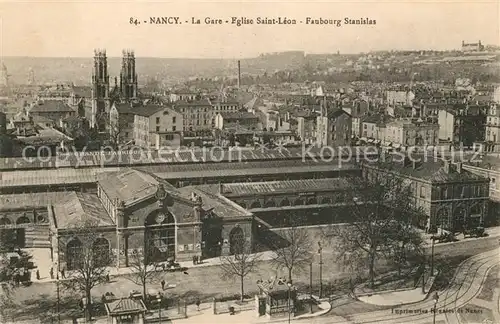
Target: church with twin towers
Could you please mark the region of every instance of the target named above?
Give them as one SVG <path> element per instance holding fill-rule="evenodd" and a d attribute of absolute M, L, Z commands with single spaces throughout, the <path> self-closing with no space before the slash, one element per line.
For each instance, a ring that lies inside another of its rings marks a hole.
<path fill-rule="evenodd" d="M 134 103 L 138 98 L 138 83 L 136 71 L 135 53 L 131 50 L 123 50 L 119 82 L 117 77 L 114 78 L 114 86 L 110 88 L 110 79 L 108 71 L 108 66 L 106 50 L 97 48 L 94 52 L 94 61 L 92 75 L 92 93 L 91 97 L 92 103 L 91 126 L 96 128 L 100 131 L 106 131 L 109 121 L 109 113 L 113 103 Z"/>

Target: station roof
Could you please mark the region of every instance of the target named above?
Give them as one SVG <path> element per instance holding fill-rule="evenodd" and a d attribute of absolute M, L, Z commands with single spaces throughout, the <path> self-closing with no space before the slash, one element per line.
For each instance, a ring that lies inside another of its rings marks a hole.
<path fill-rule="evenodd" d="M 281 174 L 286 170 L 286 174 L 351 170 L 359 169 L 354 162 L 322 161 L 280 160 L 282 161 L 267 161 L 220 163 L 176 164 L 161 165 L 133 168 L 154 175 L 164 180 L 178 180 L 198 178 L 200 179 L 207 178 L 246 176 Z M 71 184 L 94 183 L 98 180 L 101 174 L 113 173 L 124 169 L 121 168 L 86 168 L 80 169 L 61 168 L 45 170 L 5 171 L 0 173 L 0 187 L 42 186 Z"/>
<path fill-rule="evenodd" d="M 13 194 L 8 194 L 0 195 L 0 210 L 24 208 L 24 209 L 35 208 L 46 208 L 50 204 L 54 203 L 58 201 L 62 201 L 68 197 L 72 192 L 41 192 L 39 193 Z"/>
<path fill-rule="evenodd" d="M 315 179 L 293 180 L 280 181 L 260 182 L 243 183 L 223 184 L 222 187 L 222 195 L 229 197 L 242 196 L 249 196 L 267 194 L 295 193 L 300 192 L 313 192 L 326 191 L 341 190 L 349 187 L 350 181 L 346 178 L 330 178 L 328 179 Z M 212 191 L 219 190 L 217 185 L 209 185 Z"/>
<path fill-rule="evenodd" d="M 97 195 L 88 193 L 82 193 L 72 192 L 67 195 L 64 200 L 55 202 L 53 208 L 54 213 L 53 215 L 56 226 L 61 229 L 66 228 L 76 227 L 88 221 L 96 222 L 96 226 L 105 226 L 114 225 L 114 223 L 103 206 Z"/>
<path fill-rule="evenodd" d="M 90 152 L 62 154 L 47 158 L 25 158 L 21 157 L 9 158 L 0 158 L 0 170 L 19 170 L 53 168 L 61 168 L 65 167 L 72 168 L 151 165 L 172 164 L 186 164 L 220 162 L 239 162 L 262 161 L 296 159 L 327 158 L 332 156 L 347 155 L 357 155 L 358 151 L 350 152 L 345 147 L 344 152 L 327 150 L 317 148 L 305 149 L 301 148 L 279 148 L 275 149 L 259 148 L 242 148 L 223 151 L 219 149 L 173 150 L 142 152 L 125 151 L 121 152 Z M 363 149 L 359 149 L 360 156 L 366 153 Z M 372 149 L 365 154 L 374 154 Z"/>

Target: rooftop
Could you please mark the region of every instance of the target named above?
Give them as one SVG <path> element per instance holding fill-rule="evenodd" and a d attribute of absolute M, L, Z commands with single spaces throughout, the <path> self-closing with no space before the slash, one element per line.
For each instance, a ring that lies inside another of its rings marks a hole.
<path fill-rule="evenodd" d="M 244 183 L 224 184 L 222 187 L 223 191 L 223 195 L 230 197 L 239 196 L 248 196 L 264 194 L 277 194 L 286 193 L 309 192 L 313 192 L 339 190 L 349 187 L 349 181 L 345 178 L 333 178 L 329 179 L 314 179 L 294 180 L 282 181 L 260 182 Z"/>
<path fill-rule="evenodd" d="M 8 194 L 0 195 L 0 210 L 10 209 L 25 208 L 40 208 L 46 207 L 50 204 L 54 203 L 58 201 L 64 201 L 72 192 L 41 192 L 39 193 L 13 194 Z"/>
<path fill-rule="evenodd" d="M 262 161 L 285 160 L 301 160 L 324 157 L 329 159 L 330 155 L 329 150 L 323 150 L 315 147 L 305 150 L 301 148 L 280 148 L 276 149 L 256 148 L 239 148 L 225 151 L 219 155 L 219 150 L 210 155 L 209 150 L 188 150 L 151 152 L 149 156 L 142 152 L 131 152 L 127 151 L 114 153 L 103 152 L 92 152 L 61 154 L 57 156 L 41 160 L 36 158 L 30 159 L 26 159 L 21 157 L 15 158 L 0 158 L 0 170 L 33 169 L 63 167 L 103 167 L 142 165 L 175 164 L 191 164 L 203 162 L 243 162 Z M 360 154 L 364 154 L 363 149 L 359 149 Z"/>
<path fill-rule="evenodd" d="M 439 161 L 428 161 L 426 162 L 417 162 L 414 168 L 413 163 L 393 162 L 386 162 L 379 165 L 382 167 L 400 174 L 415 178 L 417 178 L 431 182 L 443 183 L 452 182 L 464 182 L 475 181 L 486 182 L 490 179 L 475 174 L 462 168 L 462 169 L 459 173 L 456 165 L 449 165 L 449 171 L 446 170 L 445 164 L 449 162 Z M 365 163 L 369 165 L 366 161 Z"/>
<path fill-rule="evenodd" d="M 259 117 L 254 114 L 249 112 L 224 112 L 220 113 L 223 118 L 228 120 L 232 119 L 236 120 L 241 119 L 259 119 L 257 118 Z"/>
<path fill-rule="evenodd" d="M 29 111 L 31 114 L 36 113 L 45 113 L 56 112 L 60 113 L 69 112 L 76 112 L 70 106 L 61 101 L 57 100 L 45 100 L 39 102 L 30 109 Z"/>
<path fill-rule="evenodd" d="M 219 217 L 224 218 L 245 218 L 250 217 L 253 215 L 246 210 L 235 203 L 224 197 L 218 194 L 218 192 L 213 190 L 212 186 L 208 185 L 200 185 L 198 186 L 189 186 L 178 189 L 179 193 L 185 198 L 189 199 L 189 198 L 193 192 L 202 198 L 203 203 L 202 208 L 205 210 L 212 210 L 213 213 Z"/>
<path fill-rule="evenodd" d="M 105 304 L 108 314 L 133 313 L 143 312 L 147 310 L 141 300 L 139 300 L 128 298 L 122 298 Z"/>
<path fill-rule="evenodd" d="M 97 226 L 105 226 L 114 225 L 113 221 L 107 213 L 97 195 L 88 193 L 72 192 L 62 200 L 58 201 L 53 204 L 53 215 L 56 227 L 61 229 L 74 227 L 78 226 L 87 221 L 95 221 Z"/>

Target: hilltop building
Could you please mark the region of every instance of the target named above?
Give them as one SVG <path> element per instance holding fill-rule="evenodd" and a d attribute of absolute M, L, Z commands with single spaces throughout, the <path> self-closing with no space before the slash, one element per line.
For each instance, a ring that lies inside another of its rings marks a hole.
<path fill-rule="evenodd" d="M 480 40 L 476 43 L 465 43 L 465 41 L 462 41 L 462 51 L 465 52 L 479 52 L 484 51 L 484 45 L 482 45 Z"/>

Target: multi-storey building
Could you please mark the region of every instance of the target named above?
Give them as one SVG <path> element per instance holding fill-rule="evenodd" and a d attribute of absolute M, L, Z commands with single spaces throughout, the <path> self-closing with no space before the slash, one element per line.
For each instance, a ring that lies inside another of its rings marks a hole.
<path fill-rule="evenodd" d="M 199 94 L 189 91 L 185 90 L 187 91 L 177 91 L 169 94 L 169 98 L 170 102 L 184 101 L 188 102 L 197 100 L 199 96 L 197 95 Z"/>
<path fill-rule="evenodd" d="M 431 232 L 435 232 L 437 227 L 454 232 L 483 225 L 487 212 L 489 201 L 489 179 L 464 169 L 461 163 L 454 165 L 447 161 L 431 161 L 425 162 L 415 161 L 405 158 L 397 163 L 389 163 L 390 169 L 382 163 L 370 163 L 366 162 L 362 164 L 362 170 L 363 176 L 381 178 L 388 172 L 398 175 L 411 186 L 416 207 L 420 207 L 427 217 L 418 220 L 418 224 L 423 227 L 427 227 Z"/>
<path fill-rule="evenodd" d="M 396 106 L 400 105 L 405 106 L 411 106 L 414 99 L 415 99 L 415 95 L 412 91 L 408 91 L 388 90 L 390 91 L 386 91 L 386 100 L 389 105 Z"/>
<path fill-rule="evenodd" d="M 494 151 L 498 150 L 498 146 L 500 141 L 500 108 L 497 103 L 492 103 L 489 108 L 486 123 L 486 133 L 485 139 L 487 143 L 486 151 Z"/>
<path fill-rule="evenodd" d="M 466 146 L 471 146 L 476 142 L 481 142 L 485 140 L 485 125 L 487 121 L 487 118 L 485 113 L 486 107 L 474 106 L 465 106 L 461 109 L 455 110 L 440 110 L 438 115 L 439 131 L 439 140 L 447 141 Z"/>
<path fill-rule="evenodd" d="M 350 146 L 351 140 L 352 116 L 342 109 L 335 109 L 328 111 L 326 107 L 323 107 L 321 111 L 321 115 L 317 117 L 316 127 L 317 145 L 322 146 Z"/>
<path fill-rule="evenodd" d="M 181 145 L 183 118 L 182 114 L 170 108 L 164 106 L 150 105 L 134 108 L 134 141 L 136 145 L 148 148 L 162 149 L 169 148 L 177 148 Z"/>
<path fill-rule="evenodd" d="M 298 117 L 297 118 L 297 134 L 299 137 L 301 142 L 308 145 L 316 144 L 316 132 L 317 114 L 313 112 L 308 111 Z"/>
<path fill-rule="evenodd" d="M 393 145 L 402 146 L 419 146 L 428 145 L 433 146 L 438 144 L 438 137 L 439 125 L 436 123 L 428 123 L 417 120 L 408 120 L 396 120 L 385 124 L 385 131 L 382 141 L 393 143 Z"/>
<path fill-rule="evenodd" d="M 213 129 L 215 116 L 214 111 L 212 106 L 208 100 L 199 100 L 201 101 L 183 102 L 178 102 L 174 103 L 174 109 L 181 113 L 183 117 L 183 122 L 181 130 L 190 134 L 196 135 Z"/>
<path fill-rule="evenodd" d="M 67 104 L 61 101 L 51 100 L 44 101 L 39 101 L 36 103 L 29 109 L 28 114 L 33 117 L 35 121 L 39 118 L 45 118 L 53 121 L 57 123 L 61 120 L 69 117 L 73 117 L 77 115 L 77 111 L 73 109 Z"/>
<path fill-rule="evenodd" d="M 113 104 L 110 110 L 110 135 L 113 140 L 117 142 L 116 144 L 124 144 L 130 142 L 134 140 L 134 119 L 135 113 L 133 105 L 126 103 L 113 103 Z"/>

